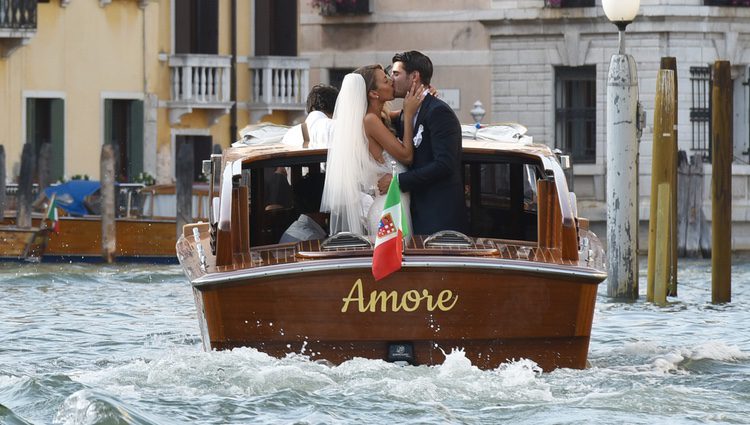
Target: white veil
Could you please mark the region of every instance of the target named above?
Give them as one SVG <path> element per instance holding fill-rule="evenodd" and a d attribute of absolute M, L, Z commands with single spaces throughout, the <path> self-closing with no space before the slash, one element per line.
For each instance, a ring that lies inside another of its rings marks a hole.
<path fill-rule="evenodd" d="M 330 212 L 330 234 L 346 231 L 358 234 L 367 234 L 364 222 L 367 211 L 363 211 L 362 197 L 374 182 L 375 172 L 369 153 L 364 128 L 364 118 L 367 107 L 367 92 L 364 79 L 360 74 L 350 73 L 345 76 L 336 103 L 333 118 L 335 123 L 331 142 L 328 149 L 324 188 L 321 203 L 321 211 Z"/>

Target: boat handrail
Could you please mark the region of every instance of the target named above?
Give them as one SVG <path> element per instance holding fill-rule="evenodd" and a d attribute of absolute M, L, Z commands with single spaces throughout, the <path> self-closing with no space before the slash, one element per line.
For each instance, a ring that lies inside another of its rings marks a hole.
<path fill-rule="evenodd" d="M 345 248 L 372 248 L 372 243 L 364 236 L 349 232 L 340 232 L 328 238 L 321 244 L 321 248 L 325 250 L 333 250 Z"/>
<path fill-rule="evenodd" d="M 466 235 L 460 232 L 451 230 L 446 230 L 440 231 L 434 233 L 425 239 L 424 244 L 425 247 L 469 247 L 473 246 L 472 239 Z"/>

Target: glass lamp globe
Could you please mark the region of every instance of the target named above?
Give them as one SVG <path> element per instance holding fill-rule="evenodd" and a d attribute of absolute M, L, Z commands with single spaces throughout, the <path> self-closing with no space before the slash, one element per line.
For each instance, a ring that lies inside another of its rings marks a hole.
<path fill-rule="evenodd" d="M 607 17 L 611 22 L 615 23 L 621 31 L 624 31 L 625 27 L 635 19 L 640 5 L 640 0 L 602 0 L 602 6 Z"/>

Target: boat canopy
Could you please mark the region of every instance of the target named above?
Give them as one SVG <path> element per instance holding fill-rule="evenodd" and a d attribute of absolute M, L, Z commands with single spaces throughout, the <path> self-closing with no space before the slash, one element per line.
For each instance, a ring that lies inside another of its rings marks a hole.
<path fill-rule="evenodd" d="M 82 216 L 90 213 L 84 203 L 85 198 L 97 192 L 100 188 L 100 182 L 87 180 L 72 180 L 58 185 L 47 187 L 44 194 L 50 199 L 54 193 L 55 195 L 56 205 L 67 213 L 74 216 Z"/>

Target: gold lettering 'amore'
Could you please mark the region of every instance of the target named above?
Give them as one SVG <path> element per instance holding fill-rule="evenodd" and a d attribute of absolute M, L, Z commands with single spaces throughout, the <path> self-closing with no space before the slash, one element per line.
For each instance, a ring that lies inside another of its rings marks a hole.
<path fill-rule="evenodd" d="M 353 312 L 355 307 L 359 313 L 370 312 L 396 312 L 401 311 L 412 312 L 422 308 L 430 312 L 437 310 L 446 312 L 454 307 L 458 299 L 458 295 L 454 295 L 451 290 L 442 290 L 435 298 L 428 289 L 418 290 L 414 289 L 406 291 L 400 294 L 396 291 L 372 290 L 367 297 L 364 292 L 362 280 L 358 279 L 353 285 L 347 297 L 343 298 L 342 314 L 348 312 L 351 304 Z"/>

